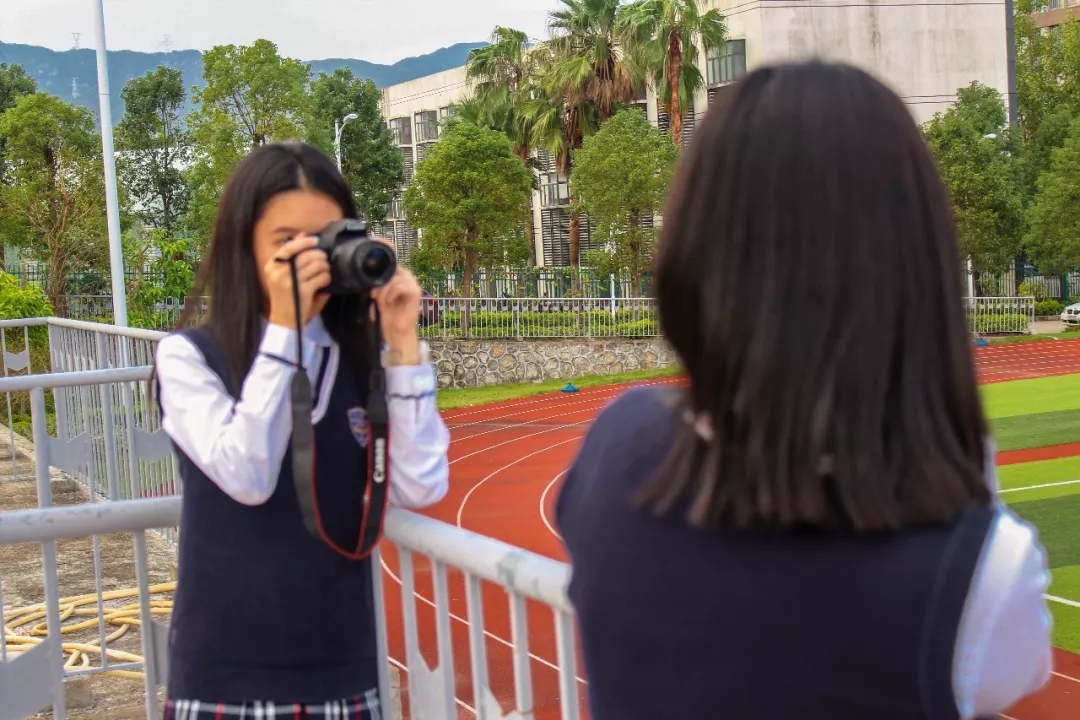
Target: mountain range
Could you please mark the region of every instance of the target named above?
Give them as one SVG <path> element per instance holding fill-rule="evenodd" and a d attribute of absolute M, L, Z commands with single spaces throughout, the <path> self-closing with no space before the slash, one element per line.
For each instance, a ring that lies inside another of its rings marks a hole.
<path fill-rule="evenodd" d="M 99 106 L 96 55 L 90 48 L 55 51 L 44 47 L 0 42 L 0 63 L 15 63 L 21 65 L 37 82 L 39 89 L 88 108 L 96 113 Z M 403 59 L 391 65 L 383 65 L 355 59 L 329 59 L 309 61 L 315 75 L 321 72 L 331 73 L 335 68 L 348 67 L 359 77 L 370 78 L 381 88 L 415 79 L 463 65 L 470 51 L 487 43 L 461 43 L 425 55 Z M 124 107 L 119 93 L 127 81 L 163 65 L 181 70 L 187 88 L 203 86 L 202 67 L 202 53 L 194 50 L 149 53 L 136 51 L 119 50 L 108 52 L 111 105 L 114 122 L 119 121 Z"/>

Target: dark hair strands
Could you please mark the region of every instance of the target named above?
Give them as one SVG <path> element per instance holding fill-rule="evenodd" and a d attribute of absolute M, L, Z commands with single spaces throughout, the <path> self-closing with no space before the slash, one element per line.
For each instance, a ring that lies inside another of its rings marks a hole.
<path fill-rule="evenodd" d="M 312 146 L 301 143 L 273 143 L 254 149 L 240 162 L 227 183 L 220 201 L 208 249 L 176 327 L 182 329 L 191 326 L 204 296 L 210 297 L 209 310 L 202 322 L 209 330 L 228 361 L 233 389 L 239 390 L 257 355 L 267 311 L 253 251 L 254 228 L 272 198 L 285 192 L 303 189 L 319 192 L 334 200 L 348 219 L 358 216 L 353 194 L 330 159 Z M 329 334 L 340 345 L 344 358 L 365 382 L 369 339 L 362 327 L 368 312 L 367 301 L 357 296 L 333 296 L 321 314 Z"/>
<path fill-rule="evenodd" d="M 661 515 L 682 509 L 693 526 L 873 532 L 952 520 L 970 506 L 992 501 L 984 476 L 986 424 L 980 406 L 961 300 L 961 272 L 954 228 L 944 187 L 910 112 L 893 92 L 864 72 L 844 65 L 811 62 L 762 68 L 747 75 L 707 115 L 675 175 L 656 258 L 655 275 L 661 325 L 691 378 L 686 405 L 711 421 L 712 439 L 702 439 L 689 424 L 679 427 L 663 469 L 641 493 L 640 502 Z"/>

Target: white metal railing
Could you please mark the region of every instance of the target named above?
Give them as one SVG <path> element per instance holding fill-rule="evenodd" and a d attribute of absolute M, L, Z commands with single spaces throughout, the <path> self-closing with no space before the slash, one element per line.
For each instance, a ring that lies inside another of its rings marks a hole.
<path fill-rule="evenodd" d="M 973 333 L 981 335 L 1004 334 L 1030 334 L 1034 329 L 1036 300 L 1031 297 L 1011 297 L 1007 298 L 985 297 L 964 298 L 964 305 L 967 316 L 969 330 Z"/>
<path fill-rule="evenodd" d="M 429 340 L 478 339 L 602 338 L 607 337 L 653 337 L 659 335 L 659 325 L 654 300 L 650 298 L 622 298 L 613 296 L 593 298 L 426 298 L 422 301 L 421 317 L 422 335 Z M 68 313 L 81 321 L 108 321 L 111 317 L 111 299 L 107 296 L 73 296 L 68 298 Z M 158 330 L 169 330 L 175 325 L 183 308 L 180 304 L 162 304 L 152 319 Z"/>
<path fill-rule="evenodd" d="M 117 674 L 143 680 L 142 704 L 148 717 L 156 717 L 166 676 L 167 628 L 153 618 L 166 612 L 171 583 L 152 585 L 147 558 L 147 542 L 173 549 L 180 510 L 170 445 L 146 388 L 151 367 L 93 368 L 143 357 L 160 334 L 53 319 L 23 323 L 31 328 L 46 324 L 54 341 L 52 374 L 0 378 L 0 391 L 10 397 L 27 393 L 31 412 L 33 445 L 14 437 L 12 453 L 31 456 L 38 509 L 0 512 L 0 551 L 11 550 L 11 543 L 41 543 L 44 598 L 40 605 L 9 609 L 3 595 L 7 576 L 26 563 L 5 564 L 0 573 L 0 602 L 8 629 L 0 639 L 0 720 L 18 720 L 51 703 L 56 720 L 65 718 L 63 680 Z M 404 671 L 409 718 L 457 718 L 461 708 L 483 717 L 502 718 L 502 707 L 513 707 L 520 717 L 534 717 L 538 707 L 545 707 L 550 717 L 577 719 L 582 696 L 574 649 L 573 612 L 565 593 L 570 571 L 566 565 L 480 535 L 412 513 L 391 508 L 386 518 L 384 546 L 373 562 L 380 654 L 388 659 L 379 676 L 384 706 L 394 708 L 393 672 Z M 493 638 L 482 594 L 486 586 L 508 605 L 510 643 L 513 669 L 513 686 L 492 681 L 487 654 Z M 115 576 L 117 559 L 105 554 L 101 536 L 117 532 L 133 534 L 136 588 L 120 595 L 137 598 L 137 606 L 120 608 L 105 578 Z M 140 624 L 141 656 L 117 644 L 108 619 L 123 613 Z M 60 596 L 59 567 L 93 564 L 78 598 Z M 557 671 L 557 687 L 538 688 L 532 676 L 536 645 L 555 646 L 555 656 L 541 663 Z M 52 508 L 54 480 L 72 478 L 86 491 L 80 505 Z M 91 537 L 91 552 L 58 558 L 57 539 Z M 400 620 L 388 625 L 386 577 L 400 584 Z M 553 614 L 551 626 L 528 622 L 530 602 Z M 432 608 L 436 637 L 422 635 L 418 614 Z M 452 621 L 467 624 L 467 644 L 453 644 Z M 44 626 L 26 633 L 25 618 L 39 623 L 44 614 Z M 455 673 L 455 653 L 470 669 Z M 48 412 L 46 394 L 51 392 L 56 414 Z M 465 612 L 450 607 L 464 595 Z M 83 635 L 69 634 L 74 621 Z M 28 578 L 20 577 L 16 587 L 26 587 Z M 438 658 L 433 670 L 425 658 Z"/>

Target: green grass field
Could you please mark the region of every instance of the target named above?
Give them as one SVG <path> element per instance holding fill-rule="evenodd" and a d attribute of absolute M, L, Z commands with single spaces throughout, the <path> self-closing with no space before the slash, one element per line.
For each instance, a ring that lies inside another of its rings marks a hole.
<path fill-rule="evenodd" d="M 446 410 L 523 398 L 551 392 L 556 392 L 567 385 L 567 379 L 537 383 L 531 383 L 500 385 L 486 387 L 440 390 L 438 396 L 438 406 L 440 410 Z M 677 367 L 669 367 L 647 370 L 631 371 L 613 375 L 600 375 L 575 378 L 571 381 L 578 388 L 594 387 L 653 379 L 678 375 L 682 370 Z"/>
<path fill-rule="evenodd" d="M 1037 527 L 1040 539 L 1047 551 L 1053 579 L 1049 595 L 1080 603 L 1080 456 L 1007 465 L 998 468 L 1000 496 L 1016 513 Z M 1014 451 L 1080 441 L 1080 374 L 986 385 L 979 389 L 998 451 Z M 568 381 L 559 381 L 439 391 L 438 406 L 444 410 L 527 397 L 560 390 Z M 1053 635 L 1056 646 L 1080 654 L 1080 608 L 1051 599 L 1050 606 L 1054 616 Z M 681 372 L 677 367 L 654 370 L 631 372 L 613 376 L 592 376 L 573 380 L 575 385 L 583 388 L 673 376 Z"/>
<path fill-rule="evenodd" d="M 1040 541 L 1046 549 L 1052 572 L 1051 596 L 1080 603 L 1080 456 L 1005 465 L 997 469 L 1001 499 L 1020 516 L 1038 527 Z M 1013 451 L 1080 442 L 1080 374 L 987 385 L 981 388 L 983 403 L 999 451 Z M 1056 646 L 1080 654 L 1080 608 L 1051 599 L 1050 605 L 1054 618 L 1053 635 Z"/>

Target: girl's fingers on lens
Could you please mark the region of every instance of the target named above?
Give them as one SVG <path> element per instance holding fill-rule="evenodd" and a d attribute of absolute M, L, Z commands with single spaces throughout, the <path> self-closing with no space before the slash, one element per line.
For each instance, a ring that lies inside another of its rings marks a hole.
<path fill-rule="evenodd" d="M 315 236 L 307 235 L 299 236 L 285 243 L 278 251 L 275 255 L 276 258 L 283 259 L 288 259 L 306 250 L 316 247 L 318 240 Z"/>

